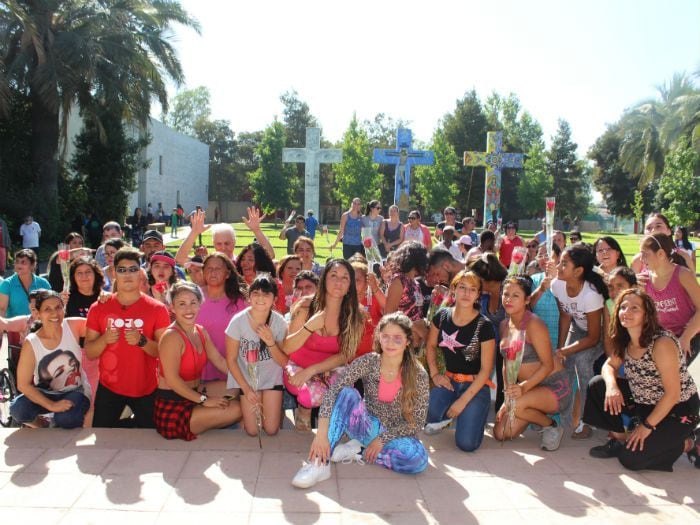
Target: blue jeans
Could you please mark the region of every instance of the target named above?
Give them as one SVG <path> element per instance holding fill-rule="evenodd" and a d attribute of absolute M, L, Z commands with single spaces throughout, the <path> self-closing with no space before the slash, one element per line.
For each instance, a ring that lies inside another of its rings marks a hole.
<path fill-rule="evenodd" d="M 491 401 L 489 387 L 485 384 L 470 401 L 462 412 L 455 418 L 456 426 L 455 436 L 457 448 L 469 452 L 479 448 L 483 440 L 483 436 Z M 458 382 L 451 380 L 454 392 L 442 387 L 435 387 L 430 391 L 427 423 L 436 423 L 447 419 L 446 414 L 451 405 L 471 386 L 471 382 Z"/>
<path fill-rule="evenodd" d="M 73 403 L 73 407 L 67 411 L 54 413 L 54 423 L 56 427 L 68 429 L 82 427 L 85 415 L 90 407 L 90 401 L 80 390 L 76 390 L 64 393 L 52 393 L 41 390 L 43 394 L 53 401 L 57 401 L 67 399 Z M 23 423 L 34 421 L 38 415 L 43 414 L 50 413 L 50 411 L 40 405 L 35 403 L 22 394 L 12 401 L 10 409 L 11 416 L 18 422 Z"/>
<path fill-rule="evenodd" d="M 362 398 L 357 390 L 351 387 L 345 387 L 340 392 L 334 404 L 329 423 L 328 438 L 332 451 L 344 434 L 359 441 L 364 448 L 385 430 L 379 419 L 368 411 Z M 400 473 L 413 474 L 419 473 L 425 470 L 428 464 L 427 452 L 421 442 L 415 436 L 401 436 L 387 442 L 377 456 L 376 463 L 386 468 Z"/>

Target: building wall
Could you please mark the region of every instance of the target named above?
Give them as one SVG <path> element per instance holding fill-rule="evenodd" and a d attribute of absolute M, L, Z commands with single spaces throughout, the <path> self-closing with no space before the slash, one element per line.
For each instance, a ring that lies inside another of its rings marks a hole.
<path fill-rule="evenodd" d="M 160 201 L 167 215 L 177 204 L 181 204 L 187 213 L 194 209 L 196 205 L 206 206 L 208 202 L 209 152 L 208 146 L 193 138 L 171 129 L 155 119 L 151 119 L 149 126 L 152 141 L 144 152 L 145 159 L 149 161 L 149 166 L 138 174 L 138 187 L 129 200 L 129 212 L 133 214 L 133 209 L 138 206 L 144 210 L 150 201 L 155 211 Z"/>

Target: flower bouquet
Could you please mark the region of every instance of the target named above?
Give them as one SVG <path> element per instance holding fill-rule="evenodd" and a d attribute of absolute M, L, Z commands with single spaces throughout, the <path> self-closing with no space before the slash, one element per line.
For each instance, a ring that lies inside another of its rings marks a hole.
<path fill-rule="evenodd" d="M 501 350 L 504 360 L 504 377 L 506 386 L 511 386 L 517 384 L 519 371 L 522 361 L 524 350 L 524 346 L 526 339 L 526 335 L 524 330 L 518 330 L 501 343 Z M 509 425 L 511 430 L 510 435 L 512 440 L 512 431 L 515 418 L 516 400 L 506 396 L 505 403 Z"/>
<path fill-rule="evenodd" d="M 69 267 L 70 263 L 70 251 L 68 245 L 64 243 L 58 243 L 58 249 L 57 260 L 59 264 L 63 281 L 63 291 L 68 292 L 70 287 Z"/>
<path fill-rule="evenodd" d="M 375 264 L 381 265 L 382 258 L 376 242 L 373 236 L 371 227 L 362 227 L 362 240 L 365 251 L 365 255 L 369 268 L 373 269 Z"/>
<path fill-rule="evenodd" d="M 548 257 L 551 257 L 552 253 L 553 234 L 554 228 L 555 201 L 555 197 L 546 197 L 545 223 L 546 245 Z"/>
<path fill-rule="evenodd" d="M 257 396 L 258 390 L 258 376 L 257 372 L 258 354 L 258 349 L 249 349 L 246 355 L 247 370 L 251 388 L 252 388 Z M 257 433 L 259 444 L 259 448 L 262 449 L 261 433 L 262 431 L 262 415 L 260 403 L 256 403 L 253 408 L 256 418 Z"/>
<path fill-rule="evenodd" d="M 508 276 L 520 275 L 524 273 L 524 268 L 526 259 L 527 251 L 526 247 L 519 246 L 514 248 L 512 254 L 511 261 L 508 272 Z"/>

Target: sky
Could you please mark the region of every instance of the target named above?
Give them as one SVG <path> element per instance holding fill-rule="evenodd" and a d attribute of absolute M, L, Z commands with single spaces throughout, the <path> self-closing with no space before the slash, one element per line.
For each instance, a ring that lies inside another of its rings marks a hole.
<path fill-rule="evenodd" d="M 514 92 L 523 106 L 542 126 L 547 144 L 556 130 L 559 118 L 568 120 L 581 157 L 604 131 L 607 123 L 615 122 L 625 109 L 657 94 L 657 87 L 670 79 L 674 73 L 700 71 L 700 0 L 610 0 L 562 1 L 402 0 L 324 0 L 181 0 L 182 6 L 201 24 L 201 35 L 188 28 L 175 29 L 174 39 L 186 76 L 186 89 L 204 85 L 211 91 L 212 118 L 229 120 L 234 132 L 261 130 L 282 114 L 281 94 L 294 88 L 320 123 L 324 138 L 339 142 L 355 112 L 360 120 L 371 119 L 378 113 L 409 121 L 415 137 L 427 143 L 443 115 L 454 110 L 456 101 L 473 88 L 483 101 L 494 90 L 503 95 Z"/>

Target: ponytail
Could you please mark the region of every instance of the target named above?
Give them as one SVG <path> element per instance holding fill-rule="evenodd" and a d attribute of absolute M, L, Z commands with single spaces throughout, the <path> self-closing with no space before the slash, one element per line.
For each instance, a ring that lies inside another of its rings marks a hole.
<path fill-rule="evenodd" d="M 579 267 L 583 269 L 583 273 L 582 277 L 584 281 L 588 283 L 606 300 L 610 297 L 607 286 L 602 276 L 594 270 L 594 266 L 596 261 L 592 249 L 589 245 L 580 244 L 576 244 L 567 248 L 564 253 L 568 254 L 575 267 Z"/>

